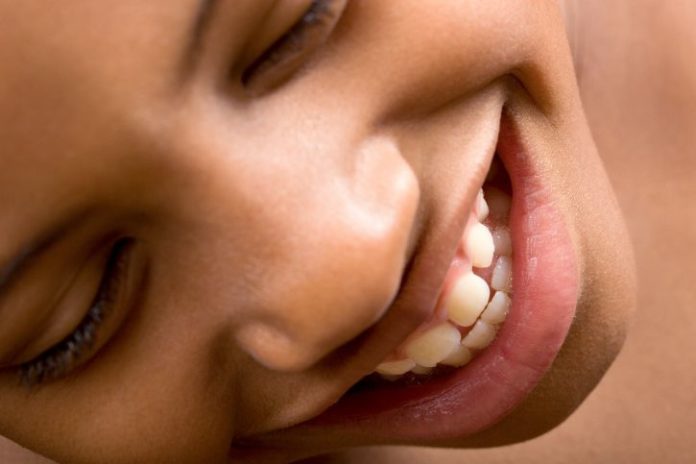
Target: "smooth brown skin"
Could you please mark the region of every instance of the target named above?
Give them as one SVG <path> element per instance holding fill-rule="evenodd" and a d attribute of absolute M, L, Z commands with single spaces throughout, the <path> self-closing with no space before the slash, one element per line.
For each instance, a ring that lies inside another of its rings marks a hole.
<path fill-rule="evenodd" d="M 569 35 L 574 52 L 582 98 L 592 132 L 627 221 L 636 256 L 639 282 L 637 311 L 620 356 L 594 392 L 566 422 L 540 438 L 511 446 L 481 450 L 457 450 L 414 448 L 370 448 L 316 462 L 346 463 L 375 462 L 386 464 L 421 463 L 459 464 L 465 462 L 492 464 L 552 462 L 578 464 L 601 462 L 640 464 L 695 462 L 696 456 L 692 433 L 696 428 L 696 372 L 693 353 L 696 346 L 696 291 L 692 283 L 696 270 L 696 140 L 696 67 L 692 62 L 696 52 L 696 3 L 687 0 L 664 2 L 656 0 L 579 0 L 568 3 Z"/>
<path fill-rule="evenodd" d="M 632 293 L 630 256 L 580 112 L 561 19 L 552 1 L 533 8 L 502 2 L 437 2 L 439 9 L 418 1 L 391 15 L 388 2 L 354 2 L 333 41 L 334 48 L 272 94 L 249 97 L 235 84 L 221 93 L 214 83 L 241 56 L 242 30 L 267 2 L 240 2 L 214 21 L 205 54 L 184 83 L 174 78 L 195 2 L 118 2 L 107 11 L 93 2 L 73 0 L 51 8 L 38 1 L 0 3 L 3 39 L 0 43 L 0 130 L 3 153 L 2 187 L 3 258 L 61 214 L 88 204 L 99 204 L 104 223 L 127 229 L 144 243 L 151 276 L 146 297 L 111 344 L 84 370 L 28 395 L 18 388 L 10 371 L 0 376 L 0 431 L 18 442 L 62 462 L 215 462 L 234 438 L 312 417 L 394 344 L 372 340 L 360 357 L 316 363 L 336 347 L 334 334 L 354 337 L 382 315 L 412 244 L 426 219 L 436 219 L 426 233 L 437 238 L 445 219 L 452 217 L 447 198 L 475 193 L 467 184 L 466 143 L 455 134 L 479 133 L 471 128 L 504 98 L 520 112 L 524 124 L 537 128 L 540 113 L 554 123 L 556 132 L 537 131 L 561 206 L 571 227 L 582 267 L 583 293 L 573 331 L 552 372 L 521 410 L 489 432 L 462 441 L 461 445 L 502 444 L 543 433 L 569 414 L 598 380 L 620 343 Z M 659 218 L 675 224 L 684 205 L 654 205 L 652 185 L 668 196 L 676 172 L 688 187 L 688 140 L 670 136 L 679 170 L 654 154 L 666 134 L 690 134 L 663 117 L 664 130 L 644 131 L 653 108 L 674 113 L 685 101 L 646 97 L 656 90 L 642 79 L 646 94 L 625 83 L 630 70 L 611 59 L 631 52 L 617 32 L 615 49 L 583 41 L 580 85 L 592 128 L 609 171 L 622 174 L 615 184 L 638 244 L 655 242 L 644 230 Z M 552 437 L 560 450 L 579 436 L 563 431 L 592 412 L 590 423 L 604 424 L 612 397 L 591 409 L 602 388 L 587 406 L 554 433 L 525 445 L 532 460 Z M 434 453 L 443 459 L 503 459 L 506 452 L 402 450 L 368 451 L 423 463 Z M 616 32 L 616 23 L 633 30 L 623 16 L 583 9 L 578 19 L 605 15 L 606 24 L 578 20 L 576 37 L 589 37 L 590 27 Z M 692 295 L 655 289 L 652 280 L 641 288 L 641 297 L 659 295 L 660 306 L 677 311 Z M 254 345 L 245 334 L 267 328 L 269 320 L 287 343 Z M 533 97 L 530 104 L 509 81 L 496 79 L 514 69 Z M 305 280 L 324 276 L 327 263 L 316 247 L 331 252 L 334 278 L 306 287 Z M 653 247 L 638 248 L 640 270 L 655 270 Z M 324 331 L 313 328 L 314 312 L 343 304 L 352 310 L 323 313 Z M 674 69 L 674 82 L 693 92 L 688 68 Z M 615 395 L 625 399 L 625 384 L 635 377 L 613 377 Z M 618 102 L 645 103 L 644 112 L 623 112 Z M 395 75 L 374 73 L 383 62 L 395 63 Z M 392 332 L 407 333 L 418 321 L 414 315 Z M 347 300 L 343 287 L 363 289 L 358 300 Z M 650 355 L 646 343 L 647 335 L 640 338 L 639 361 Z M 678 239 L 664 241 L 666 262 L 671 245 L 685 253 Z M 368 161 L 358 176 L 349 168 L 360 159 Z M 296 277 L 298 259 L 312 274 Z M 381 267 L 363 265 L 382 252 Z M 643 174 L 670 171 L 647 183 Z M 606 75 L 583 74 L 587 69 L 607 69 Z M 492 56 L 490 45 L 511 52 Z M 625 373 L 647 375 L 634 364 Z M 678 123 L 689 127 L 685 108 Z M 452 71 L 463 77 L 449 86 Z M 359 243 L 346 255 L 346 243 Z M 311 197 L 301 186 L 312 184 Z M 139 22 L 128 21 L 137 10 Z"/>

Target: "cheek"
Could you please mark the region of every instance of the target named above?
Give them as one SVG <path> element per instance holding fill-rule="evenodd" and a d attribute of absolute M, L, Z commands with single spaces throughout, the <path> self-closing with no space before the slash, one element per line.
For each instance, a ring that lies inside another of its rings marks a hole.
<path fill-rule="evenodd" d="M 30 393 L 18 388 L 13 377 L 0 377 L 0 416 L 4 419 L 0 433 L 59 462 L 82 463 L 105 462 L 121 463 L 144 462 L 221 462 L 228 449 L 233 432 L 237 404 L 233 379 L 235 371 L 228 363 L 233 356 L 219 334 L 219 319 L 213 319 L 204 298 L 188 299 L 184 292 L 173 292 L 157 292 L 167 296 L 154 298 L 146 303 L 147 309 L 131 318 L 121 332 L 94 364 L 64 380 L 48 384 Z"/>
<path fill-rule="evenodd" d="M 635 308 L 636 282 L 634 257 L 630 238 L 614 192 L 602 166 L 599 156 L 587 157 L 578 181 L 580 186 L 571 205 L 571 209 L 578 232 L 578 245 L 583 259 L 583 286 L 576 319 L 571 336 L 583 339 L 576 348 L 577 356 L 582 356 L 589 369 L 598 379 L 616 356 L 623 342 L 627 324 Z M 596 154 L 593 142 L 587 142 L 592 154 Z"/>
<path fill-rule="evenodd" d="M 635 308 L 635 264 L 630 241 L 622 215 L 591 138 L 584 128 L 576 128 L 581 151 L 565 158 L 570 165 L 561 167 L 567 172 L 582 173 L 574 177 L 568 176 L 564 184 L 564 208 L 575 235 L 575 242 L 581 269 L 581 292 L 574 320 L 564 344 L 552 368 L 525 407 L 532 413 L 540 417 L 538 423 L 557 423 L 567 417 L 596 386 L 618 354 L 623 344 L 628 323 Z"/>
<path fill-rule="evenodd" d="M 67 397 L 54 390 L 52 398 L 33 399 L 30 404 L 23 397 L 24 408 L 12 415 L 2 412 L 5 419 L 12 418 L 12 425 L 3 429 L 3 433 L 15 441 L 58 462 L 69 462 L 75 464 L 101 462 L 125 463 L 140 462 L 180 462 L 185 463 L 218 462 L 229 447 L 229 424 L 219 417 L 211 417 L 210 411 L 219 410 L 220 401 L 215 404 L 199 395 L 208 390 L 192 391 L 172 380 L 171 376 L 153 376 L 152 382 L 124 377 L 117 383 L 76 390 L 84 394 L 85 398 Z M 123 382 L 129 381 L 138 386 L 136 391 Z M 4 395 L 3 401 L 11 401 L 12 395 Z M 170 390 L 175 388 L 179 391 L 175 394 Z"/>
<path fill-rule="evenodd" d="M 587 382 L 596 382 L 604 373 L 619 352 L 624 340 L 628 323 L 636 307 L 636 269 L 631 242 L 614 194 L 604 175 L 593 178 L 593 192 L 589 194 L 580 213 L 584 219 L 579 226 L 581 247 L 584 262 L 583 271 L 583 290 L 578 306 L 577 316 L 568 341 L 568 351 L 574 347 L 573 356 L 585 365 Z"/>

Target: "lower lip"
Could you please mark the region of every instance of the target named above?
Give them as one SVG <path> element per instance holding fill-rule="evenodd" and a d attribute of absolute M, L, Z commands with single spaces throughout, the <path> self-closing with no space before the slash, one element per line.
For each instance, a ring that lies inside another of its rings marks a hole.
<path fill-rule="evenodd" d="M 405 443 L 416 444 L 441 443 L 469 436 L 493 426 L 518 406 L 532 391 L 550 367 L 562 345 L 574 316 L 578 293 L 578 278 L 574 250 L 568 230 L 550 195 L 525 151 L 512 124 L 503 118 L 497 151 L 511 178 L 513 191 L 510 225 L 514 251 L 513 276 L 513 306 L 495 341 L 468 365 L 445 376 L 434 378 L 419 385 L 391 385 L 349 394 L 317 418 L 293 428 L 293 437 L 333 434 L 341 437 L 344 443 Z"/>

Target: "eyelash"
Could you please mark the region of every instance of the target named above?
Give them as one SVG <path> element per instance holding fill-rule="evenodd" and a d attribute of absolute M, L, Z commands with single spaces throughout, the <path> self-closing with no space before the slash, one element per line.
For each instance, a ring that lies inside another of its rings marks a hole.
<path fill-rule="evenodd" d="M 56 345 L 46 351 L 37 358 L 19 366 L 20 380 L 21 384 L 27 387 L 33 387 L 48 381 L 57 379 L 66 375 L 82 361 L 84 361 L 84 356 L 92 350 L 103 323 L 109 316 L 114 303 L 117 298 L 124 279 L 127 249 L 132 240 L 124 239 L 119 241 L 114 245 L 107 263 L 104 274 L 95 298 L 87 314 L 73 332 Z"/>
<path fill-rule="evenodd" d="M 301 18 L 282 36 L 277 40 L 241 74 L 242 85 L 248 85 L 255 74 L 273 67 L 284 61 L 288 62 L 295 56 L 300 55 L 305 47 L 306 35 L 312 27 L 325 27 L 336 17 L 337 11 L 336 5 L 342 3 L 340 0 L 313 0 L 309 7 Z"/>

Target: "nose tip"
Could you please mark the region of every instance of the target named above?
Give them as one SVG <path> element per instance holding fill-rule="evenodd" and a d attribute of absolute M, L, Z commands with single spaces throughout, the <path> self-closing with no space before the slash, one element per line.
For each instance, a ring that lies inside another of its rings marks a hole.
<path fill-rule="evenodd" d="M 399 290 L 415 229 L 415 222 L 420 196 L 420 187 L 414 172 L 404 159 L 394 141 L 387 138 L 377 138 L 366 141 L 358 156 L 347 203 L 348 205 L 345 224 L 348 240 L 356 244 L 352 251 L 353 255 L 361 258 L 355 261 L 353 272 L 361 276 L 360 288 L 371 291 L 375 301 L 384 303 L 373 306 L 364 319 L 372 323 L 376 322 L 383 314 Z"/>
<path fill-rule="evenodd" d="M 274 370 L 293 371 L 306 369 L 337 348 L 359 335 L 375 323 L 387 310 L 400 288 L 420 196 L 418 181 L 410 167 L 401 156 L 395 144 L 385 138 L 366 142 L 355 158 L 354 168 L 331 201 L 335 211 L 323 210 L 307 239 L 301 246 L 306 247 L 297 255 L 296 274 L 284 279 L 282 287 L 276 287 L 272 299 L 268 304 L 275 317 L 274 321 L 248 327 L 248 333 L 239 340 L 256 359 Z"/>

